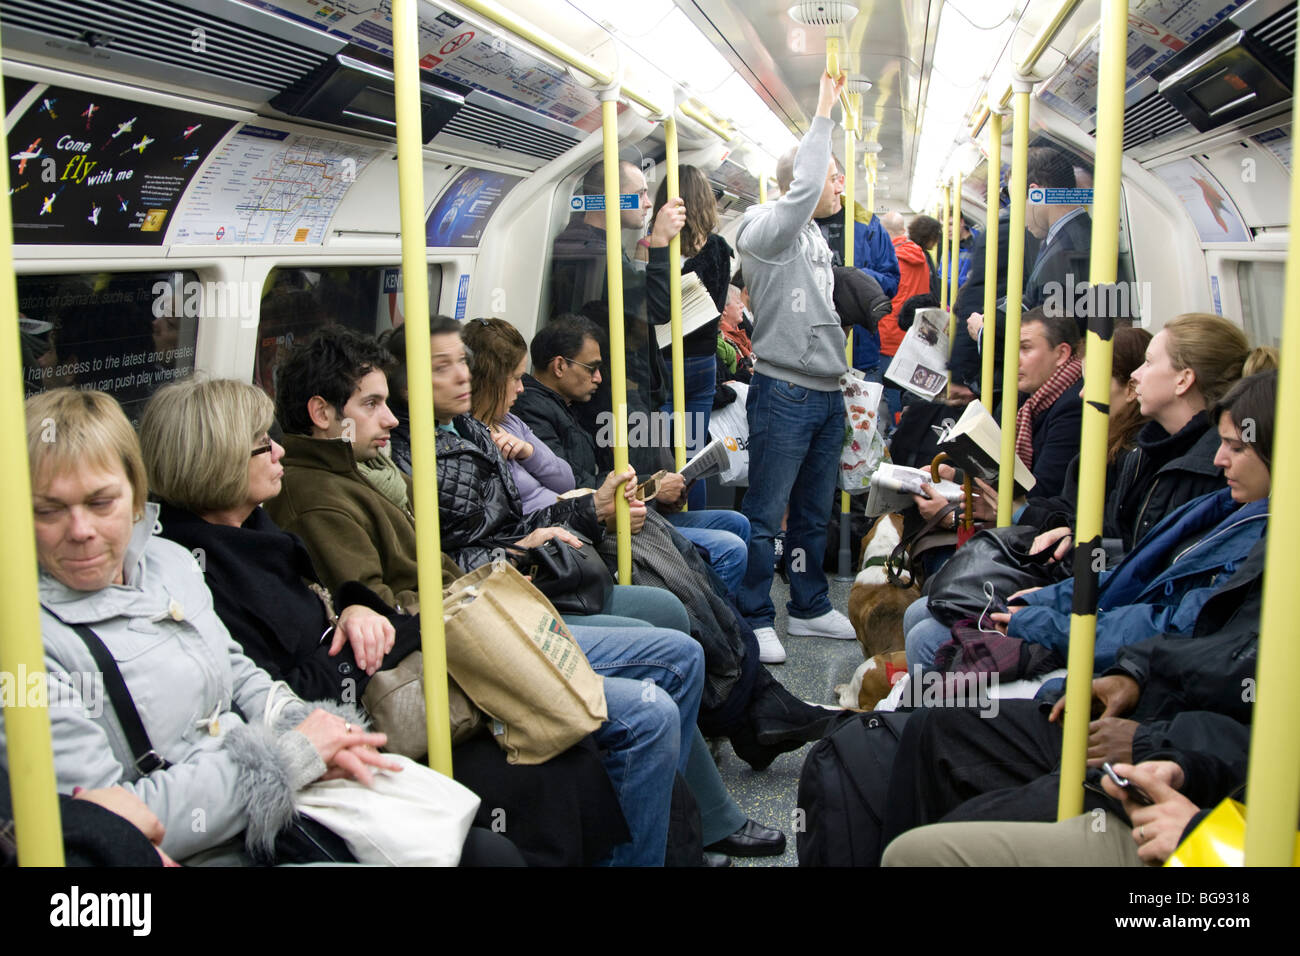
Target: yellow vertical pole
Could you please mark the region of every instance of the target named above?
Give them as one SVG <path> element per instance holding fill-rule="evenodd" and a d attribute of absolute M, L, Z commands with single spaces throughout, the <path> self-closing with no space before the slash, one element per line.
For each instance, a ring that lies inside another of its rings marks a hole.
<path fill-rule="evenodd" d="M 760 205 L 766 203 L 767 199 L 767 177 L 765 173 L 758 178 L 758 192 Z"/>
<path fill-rule="evenodd" d="M 1271 498 L 1257 671 L 1257 690 L 1248 775 L 1245 863 L 1252 866 L 1289 866 L 1292 861 L 1293 836 L 1300 799 L 1300 742 L 1296 737 L 1300 722 L 1300 698 L 1294 692 L 1300 672 L 1300 645 L 1295 640 L 1295 622 L 1300 619 L 1300 593 L 1289 576 L 1295 543 L 1300 532 L 1300 510 L 1294 497 L 1275 483 L 1280 493 Z M 1300 220 L 1300 180 L 1292 176 L 1290 199 L 1291 234 L 1285 277 L 1284 320 L 1278 388 L 1272 475 L 1293 477 L 1300 466 L 1300 448 L 1296 440 L 1300 427 L 1295 413 L 1300 406 L 1300 251 L 1294 231 Z"/>
<path fill-rule="evenodd" d="M 608 295 L 611 398 L 615 429 L 614 459 L 616 472 L 622 473 L 628 466 L 626 355 L 621 235 L 620 184 L 618 148 L 618 119 L 617 106 L 619 87 L 615 85 L 601 92 L 606 235 L 607 285 Z M 630 584 L 632 579 L 630 540 L 630 514 L 626 498 L 620 493 L 616 498 L 616 516 L 619 583 Z"/>
<path fill-rule="evenodd" d="M 1011 176 L 1009 188 L 1010 212 L 1005 318 L 1001 431 L 1001 447 L 998 490 L 998 527 L 1010 526 L 1014 493 L 1015 426 L 1018 403 L 1018 355 L 1024 275 L 1024 244 L 1026 215 L 1029 113 L 1032 81 L 1017 79 L 1013 81 L 1013 141 Z"/>
<path fill-rule="evenodd" d="M 952 186 L 951 240 L 949 290 L 949 307 L 954 306 L 959 286 L 959 265 L 961 232 L 960 223 L 962 177 L 959 173 L 954 175 Z M 949 336 L 950 352 L 955 339 L 956 331 L 956 319 L 955 312 L 950 312 L 949 325 Z"/>
<path fill-rule="evenodd" d="M 1097 557 L 1101 552 L 1114 320 L 1099 303 L 1111 297 L 1097 296 L 1088 321 L 1074 562 L 1074 593 L 1068 654 L 1068 673 L 1060 787 L 1058 798 L 1058 819 L 1065 819 L 1082 813 L 1097 616 Z M 1115 283 L 1117 275 L 1126 52 L 1128 24 L 1125 0 L 1103 0 L 1100 34 L 1093 217 L 1090 254 L 1090 287 Z"/>
<path fill-rule="evenodd" d="M 950 238 L 950 219 L 951 183 L 947 182 L 942 185 L 941 196 L 941 220 L 942 226 L 939 271 L 940 269 L 940 304 L 943 309 L 948 310 L 950 303 L 948 294 L 949 288 L 947 276 L 948 269 Z"/>
<path fill-rule="evenodd" d="M 686 408 L 684 382 L 684 348 L 682 340 L 680 234 L 675 234 L 669 242 L 669 300 L 671 340 L 672 389 L 674 416 L 675 467 L 680 472 L 686 463 Z M 664 121 L 666 153 L 666 191 L 668 200 L 680 196 L 677 131 L 675 117 L 670 114 Z"/>
<path fill-rule="evenodd" d="M 987 121 L 989 138 L 987 204 L 985 243 L 985 294 L 983 308 L 985 320 L 983 331 L 981 389 L 981 401 L 990 414 L 994 414 L 993 403 L 995 370 L 997 281 L 998 269 L 1001 156 L 1002 115 L 1000 111 L 992 110 Z"/>
<path fill-rule="evenodd" d="M 434 440 L 436 427 L 431 380 L 427 252 L 425 239 L 418 36 L 416 0 L 394 0 L 392 9 L 402 265 L 413 476 L 413 502 L 416 519 L 417 552 L 423 670 L 430 767 L 448 776 L 452 774 L 451 742 L 442 595 L 440 532 Z"/>
<path fill-rule="evenodd" d="M 12 229 L 8 162 L 0 167 L 0 244 L 0 327 L 12 330 L 0 344 L 0 404 L 9 409 L 4 415 L 3 443 L 5 464 L 0 480 L 0 500 L 8 517 L 6 531 L 10 544 L 0 550 L 0 606 L 6 609 L 0 621 L 0 673 L 12 679 L 21 698 L 4 708 L 8 767 L 18 859 L 22 866 L 64 866 L 64 857 L 47 697 L 28 695 L 29 686 L 47 687 L 39 611 L 38 577 L 22 387 L 23 371 L 19 349 L 17 300 L 11 247 Z"/>

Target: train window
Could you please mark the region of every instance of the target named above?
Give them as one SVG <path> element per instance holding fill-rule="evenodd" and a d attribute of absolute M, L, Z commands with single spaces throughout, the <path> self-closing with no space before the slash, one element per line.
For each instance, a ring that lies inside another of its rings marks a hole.
<path fill-rule="evenodd" d="M 1243 313 L 1243 327 L 1252 346 L 1280 346 L 1284 296 L 1285 261 L 1242 260 L 1237 262 L 1237 277 Z"/>
<path fill-rule="evenodd" d="M 193 371 L 199 320 L 203 309 L 204 287 L 194 271 L 163 272 L 46 274 L 17 276 L 24 386 L 27 395 L 62 386 L 102 390 L 116 397 L 133 423 L 138 421 L 147 398 L 162 384 L 189 376 Z"/>
<path fill-rule="evenodd" d="M 375 335 L 401 324 L 400 267 L 395 265 L 373 266 L 289 267 L 273 269 L 266 281 L 261 301 L 254 382 L 273 395 L 273 371 L 278 351 L 330 324 L 339 324 L 370 335 Z M 435 309 L 441 295 L 442 269 L 441 265 L 429 265 L 428 270 L 429 301 Z"/>

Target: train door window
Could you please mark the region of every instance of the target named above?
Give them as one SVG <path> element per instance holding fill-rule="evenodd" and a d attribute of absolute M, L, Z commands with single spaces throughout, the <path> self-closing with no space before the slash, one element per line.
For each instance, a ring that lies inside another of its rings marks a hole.
<path fill-rule="evenodd" d="M 133 423 L 137 423 L 147 398 L 162 385 L 193 373 L 198 324 L 202 315 L 204 288 L 196 271 L 18 275 L 19 324 L 25 394 L 30 395 L 61 386 L 103 390 L 117 399 Z"/>
<path fill-rule="evenodd" d="M 1280 346 L 1282 317 L 1284 304 L 1284 284 L 1285 263 L 1279 261 L 1243 260 L 1237 262 L 1237 278 L 1243 314 L 1243 327 L 1252 346 Z"/>
<path fill-rule="evenodd" d="M 369 335 L 376 335 L 402 323 L 401 310 L 400 268 L 396 265 L 285 267 L 273 269 L 266 280 L 261 301 L 254 382 L 273 395 L 273 371 L 279 350 L 306 338 L 325 325 L 338 324 Z M 436 306 L 441 294 L 442 268 L 439 264 L 428 267 L 429 302 Z"/>

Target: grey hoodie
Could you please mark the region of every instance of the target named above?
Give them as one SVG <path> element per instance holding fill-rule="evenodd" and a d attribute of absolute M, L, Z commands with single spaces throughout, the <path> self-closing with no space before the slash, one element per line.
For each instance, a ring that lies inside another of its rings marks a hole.
<path fill-rule="evenodd" d="M 754 313 L 753 347 L 756 372 L 817 391 L 839 391 L 838 377 L 846 371 L 845 352 L 846 339 L 832 301 L 834 285 L 831 252 L 812 217 L 820 197 L 831 159 L 830 135 L 833 125 L 829 118 L 815 117 L 797 152 L 794 165 L 794 177 L 787 192 L 777 200 L 745 211 L 735 242 Z"/>

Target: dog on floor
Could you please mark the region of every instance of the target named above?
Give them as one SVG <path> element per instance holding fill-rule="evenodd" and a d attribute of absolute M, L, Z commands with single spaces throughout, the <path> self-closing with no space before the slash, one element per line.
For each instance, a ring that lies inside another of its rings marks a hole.
<path fill-rule="evenodd" d="M 849 683 L 834 688 L 841 706 L 869 709 L 889 693 L 891 672 L 905 668 L 903 614 L 907 607 L 922 595 L 918 585 L 900 589 L 889 582 L 883 563 L 901 539 L 903 520 L 900 515 L 886 514 L 877 519 L 863 540 L 858 572 L 849 596 L 848 614 L 866 658 Z"/>

